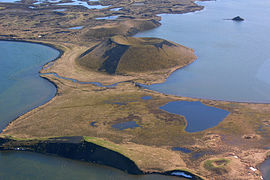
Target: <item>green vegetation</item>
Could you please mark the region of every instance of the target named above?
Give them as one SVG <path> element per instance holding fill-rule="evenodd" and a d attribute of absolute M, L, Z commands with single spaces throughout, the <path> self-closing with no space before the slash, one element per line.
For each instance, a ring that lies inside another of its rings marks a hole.
<path fill-rule="evenodd" d="M 85 136 L 83 137 L 85 141 L 90 142 L 95 144 L 112 150 L 120 153 L 123 154 L 124 150 L 123 148 L 122 148 L 118 145 L 114 143 L 107 141 L 104 140 L 100 138 L 92 137 Z"/>
<path fill-rule="evenodd" d="M 226 159 L 220 158 L 222 159 L 218 159 L 206 160 L 204 163 L 204 168 L 210 171 L 214 172 L 218 174 L 222 174 L 227 172 L 227 165 L 230 161 L 227 159 Z"/>

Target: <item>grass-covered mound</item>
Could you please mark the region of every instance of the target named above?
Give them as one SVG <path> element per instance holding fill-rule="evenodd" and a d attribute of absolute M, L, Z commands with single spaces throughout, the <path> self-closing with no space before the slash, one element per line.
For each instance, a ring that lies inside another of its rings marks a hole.
<path fill-rule="evenodd" d="M 197 58 L 194 54 L 192 49 L 183 46 L 166 40 L 155 38 L 139 38 L 120 36 L 114 36 L 90 49 L 83 53 L 78 59 L 78 63 L 82 66 L 89 68 L 89 69 L 104 72 L 111 74 L 127 74 L 131 72 L 139 73 L 140 72 L 148 72 L 157 71 L 174 67 L 179 67 L 188 64 Z"/>

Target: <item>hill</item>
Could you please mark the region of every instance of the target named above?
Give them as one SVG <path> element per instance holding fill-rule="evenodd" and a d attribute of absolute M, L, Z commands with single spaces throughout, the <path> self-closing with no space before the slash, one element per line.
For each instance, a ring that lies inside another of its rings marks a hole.
<path fill-rule="evenodd" d="M 124 74 L 146 72 L 150 72 L 162 70 L 185 65 L 191 62 L 196 59 L 193 50 L 180 45 L 173 42 L 157 38 L 138 38 L 122 36 L 114 36 L 89 49 L 81 55 L 77 60 L 80 65 L 89 69 L 97 71 L 104 72 L 111 74 Z"/>

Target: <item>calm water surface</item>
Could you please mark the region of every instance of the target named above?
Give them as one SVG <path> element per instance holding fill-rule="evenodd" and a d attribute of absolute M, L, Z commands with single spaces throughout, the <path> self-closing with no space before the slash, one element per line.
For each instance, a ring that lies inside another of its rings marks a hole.
<path fill-rule="evenodd" d="M 183 178 L 170 177 L 158 175 L 146 175 L 142 176 L 130 175 L 119 170 L 112 168 L 89 163 L 81 162 L 59 157 L 50 156 L 46 156 L 41 154 L 24 152 L 0 152 L 0 174 L 1 180 L 38 180 L 46 180 L 50 179 L 55 180 L 95 180 L 156 180 L 178 180 Z"/>
<path fill-rule="evenodd" d="M 12 120 L 33 108 L 39 106 L 45 102 L 49 101 L 56 93 L 56 89 L 53 84 L 44 79 L 39 76 L 39 72 L 44 64 L 51 60 L 55 59 L 59 55 L 58 51 L 47 46 L 37 44 L 29 43 L 16 42 L 0 41 L 0 47 L 1 51 L 0 56 L 0 80 L 1 84 L 0 89 L 0 131 Z"/>
<path fill-rule="evenodd" d="M 214 107 L 205 105 L 198 101 L 191 102 L 187 101 L 173 101 L 175 102 L 170 102 L 159 108 L 166 111 L 172 113 L 184 116 L 187 122 L 187 126 L 184 130 L 191 133 L 193 132 L 197 132 L 202 131 L 206 129 L 211 128 L 218 125 L 229 113 L 228 111 Z"/>
<path fill-rule="evenodd" d="M 177 71 L 171 75 L 165 83 L 150 86 L 149 88 L 155 90 L 165 93 L 183 96 L 223 100 L 253 102 L 270 102 L 270 40 L 269 36 L 270 28 L 270 0 L 219 0 L 210 2 L 201 2 L 206 8 L 202 11 L 180 15 L 161 15 L 162 19 L 162 26 L 152 30 L 137 34 L 136 36 L 143 37 L 158 37 L 171 40 L 189 47 L 193 48 L 198 57 L 197 61 L 189 66 Z M 242 22 L 236 22 L 224 19 L 232 18 L 239 15 L 246 20 Z"/>

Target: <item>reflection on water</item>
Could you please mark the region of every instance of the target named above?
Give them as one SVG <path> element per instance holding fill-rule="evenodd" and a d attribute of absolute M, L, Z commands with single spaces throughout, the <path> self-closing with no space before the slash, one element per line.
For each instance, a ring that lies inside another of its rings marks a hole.
<path fill-rule="evenodd" d="M 197 56 L 198 60 L 186 67 L 173 73 L 165 83 L 150 86 L 149 88 L 155 90 L 165 93 L 191 97 L 237 101 L 256 102 L 270 102 L 270 84 L 265 82 L 266 78 L 269 83 L 270 71 L 265 70 L 269 68 L 270 50 L 270 39 L 268 35 L 270 28 L 269 19 L 270 1 L 266 0 L 218 0 L 220 1 L 202 2 L 199 3 L 206 6 L 205 10 L 181 15 L 161 15 L 162 19 L 162 25 L 155 29 L 137 34 L 136 36 L 157 37 L 174 41 L 194 49 Z M 246 20 L 242 22 L 237 22 L 223 19 L 232 18 L 239 15 Z"/>
<path fill-rule="evenodd" d="M 96 180 L 160 180 L 178 180 L 182 178 L 171 177 L 159 175 L 146 175 L 142 176 L 130 175 L 119 170 L 112 168 L 104 166 L 88 163 L 57 157 L 25 152 L 0 152 L 0 174 L 1 180 L 38 180 L 49 180 L 47 179 L 56 180 Z"/>

